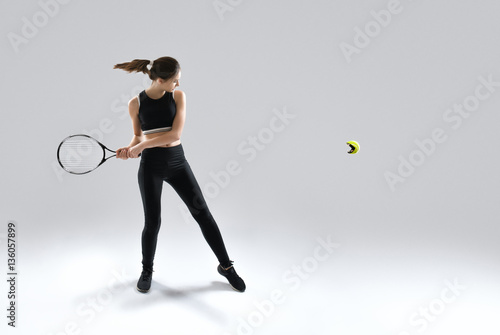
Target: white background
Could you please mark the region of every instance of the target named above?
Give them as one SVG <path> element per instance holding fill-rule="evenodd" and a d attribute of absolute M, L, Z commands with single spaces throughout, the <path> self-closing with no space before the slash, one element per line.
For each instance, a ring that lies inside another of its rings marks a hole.
<path fill-rule="evenodd" d="M 500 313 L 498 221 L 499 160 L 497 156 L 500 95 L 500 86 L 478 89 L 482 79 L 500 83 L 499 56 L 500 4 L 494 0 L 462 1 L 235 0 L 145 1 L 6 1 L 1 1 L 1 151 L 0 256 L 2 272 L 7 273 L 6 231 L 9 220 L 17 224 L 18 297 L 17 330 L 9 329 L 2 307 L 2 333 L 73 334 L 123 333 L 196 334 L 497 334 L 500 329 L 495 317 Z M 163 213 L 151 293 L 144 295 L 134 291 L 141 270 L 140 237 L 144 218 L 136 177 L 139 160 L 112 160 L 86 176 L 68 175 L 57 166 L 56 151 L 59 142 L 68 135 L 85 132 L 96 137 L 112 149 L 127 145 L 133 135 L 126 108 L 128 100 L 151 83 L 146 76 L 112 69 L 115 64 L 138 59 L 154 59 L 164 56 L 176 57 L 182 68 L 181 87 L 187 97 L 187 118 L 182 138 L 185 153 L 223 234 L 230 255 L 249 289 L 243 294 L 232 291 L 215 270 L 217 263 L 196 225 L 173 190 L 165 184 L 162 201 Z M 466 118 L 447 111 L 455 105 L 473 102 L 476 93 L 488 94 Z M 429 141 L 437 128 L 446 140 L 423 153 L 415 141 Z M 280 132 L 268 131 L 277 113 L 292 115 Z M 239 173 L 216 183 L 216 179 L 232 160 L 240 165 Z M 248 137 L 257 137 L 261 146 L 253 160 L 240 150 L 252 148 Z M 319 240 L 339 243 L 334 252 L 318 254 Z M 385 175 L 399 175 L 413 158 L 412 170 L 391 186 Z M 347 140 L 358 140 L 362 149 L 355 155 L 348 155 Z M 0 287 L 0 306 L 8 306 L 6 281 Z M 283 293 L 279 304 L 269 300 L 276 289 Z M 108 288 L 119 272 L 124 283 Z M 460 283 L 455 296 L 445 283 Z M 342 51 L 348 44 L 358 51 L 349 55 Z"/>

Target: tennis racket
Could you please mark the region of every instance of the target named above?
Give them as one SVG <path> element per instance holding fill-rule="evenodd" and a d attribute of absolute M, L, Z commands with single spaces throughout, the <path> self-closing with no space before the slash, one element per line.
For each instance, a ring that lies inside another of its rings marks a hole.
<path fill-rule="evenodd" d="M 95 139 L 90 136 L 82 134 L 77 134 L 65 138 L 60 144 L 57 151 L 57 156 L 60 166 L 66 171 L 70 173 L 80 175 L 88 173 L 96 169 L 110 158 L 116 156 L 116 151 L 111 150 Z M 106 157 L 107 152 L 112 153 L 112 155 Z"/>

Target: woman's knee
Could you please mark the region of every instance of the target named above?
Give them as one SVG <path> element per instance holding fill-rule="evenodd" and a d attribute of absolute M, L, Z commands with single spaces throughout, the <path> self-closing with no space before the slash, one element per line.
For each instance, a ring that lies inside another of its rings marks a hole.
<path fill-rule="evenodd" d="M 144 227 L 143 232 L 146 234 L 158 234 L 161 224 L 161 220 L 160 218 L 156 218 L 150 219 L 152 218 L 146 218 Z"/>
<path fill-rule="evenodd" d="M 191 213 L 194 219 L 200 224 L 213 224 L 214 220 L 212 215 L 208 208 L 206 206 L 205 208 L 191 211 Z"/>

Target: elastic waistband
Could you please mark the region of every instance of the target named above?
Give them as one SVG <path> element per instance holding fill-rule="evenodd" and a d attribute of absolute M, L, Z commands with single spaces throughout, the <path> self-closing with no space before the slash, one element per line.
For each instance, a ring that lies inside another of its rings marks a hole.
<path fill-rule="evenodd" d="M 141 156 L 141 161 L 147 161 L 154 160 L 167 161 L 184 157 L 184 151 L 181 143 L 175 146 L 169 147 L 160 147 L 148 148 L 143 150 Z"/>

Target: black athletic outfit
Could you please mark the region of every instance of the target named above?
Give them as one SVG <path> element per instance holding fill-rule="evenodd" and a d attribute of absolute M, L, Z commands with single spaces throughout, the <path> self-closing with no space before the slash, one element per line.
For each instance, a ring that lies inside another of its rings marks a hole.
<path fill-rule="evenodd" d="M 144 209 L 145 223 L 142 235 L 142 260 L 143 268 L 152 271 L 158 235 L 161 223 L 161 194 L 164 181 L 170 184 L 183 201 L 200 227 L 204 237 L 215 254 L 220 264 L 224 267 L 230 267 L 232 263 L 229 258 L 219 229 L 209 210 L 197 181 L 185 157 L 183 148 L 182 144 L 172 147 L 161 147 L 149 148 L 142 151 L 140 166 L 138 172 L 138 180 Z M 176 105 L 171 92 L 165 92 L 161 99 L 150 99 L 143 90 L 139 95 L 139 116 L 142 132 L 153 133 L 167 127 L 171 127 L 176 113 Z"/>

